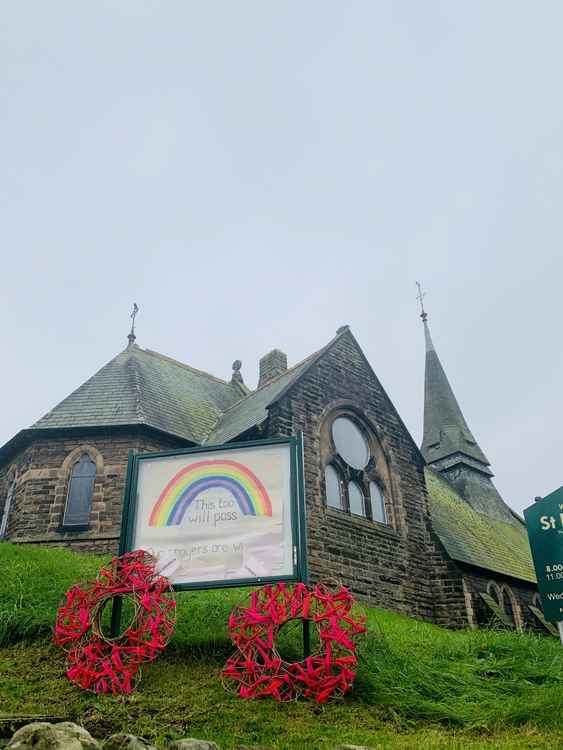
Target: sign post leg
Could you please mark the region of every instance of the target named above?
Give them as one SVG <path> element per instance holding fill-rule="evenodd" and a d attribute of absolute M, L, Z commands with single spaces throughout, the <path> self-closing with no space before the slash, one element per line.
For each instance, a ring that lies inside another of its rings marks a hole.
<path fill-rule="evenodd" d="M 558 621 L 557 624 L 559 632 L 561 642 L 563 645 L 563 621 Z"/>
<path fill-rule="evenodd" d="M 110 638 L 115 639 L 120 633 L 121 625 L 122 603 L 122 596 L 115 596 L 112 600 L 111 622 L 110 629 Z"/>
<path fill-rule="evenodd" d="M 311 652 L 310 635 L 310 621 L 304 618 L 303 623 L 303 644 L 304 658 L 309 657 Z M 560 625 L 563 625 L 561 622 Z"/>

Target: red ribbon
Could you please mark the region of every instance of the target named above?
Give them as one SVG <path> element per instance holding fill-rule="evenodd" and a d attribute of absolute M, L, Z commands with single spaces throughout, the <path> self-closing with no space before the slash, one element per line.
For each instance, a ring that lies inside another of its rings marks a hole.
<path fill-rule="evenodd" d="M 175 626 L 175 601 L 171 598 L 172 588 L 168 580 L 155 572 L 155 559 L 143 551 L 136 551 L 112 559 L 108 565 L 102 568 L 94 581 L 75 585 L 66 593 L 64 602 L 58 610 L 54 631 L 54 642 L 67 651 L 67 676 L 74 684 L 97 693 L 130 694 L 140 676 L 140 665 L 157 657 L 169 642 Z M 111 641 L 105 639 L 93 629 L 96 614 L 111 598 L 125 595 L 134 600 L 138 610 L 134 620 L 117 640 Z"/>
<path fill-rule="evenodd" d="M 238 652 L 228 660 L 223 671 L 224 677 L 236 683 L 238 694 L 244 698 L 271 696 L 277 700 L 289 700 L 302 695 L 323 704 L 338 694 L 342 695 L 350 689 L 355 678 L 354 668 L 357 663 L 356 649 L 358 640 L 366 631 L 364 617 L 355 618 L 350 614 L 355 600 L 344 586 L 334 593 L 321 583 L 309 590 L 302 582 L 290 589 L 284 583 L 275 585 L 268 585 L 250 594 L 249 606 L 234 608 L 229 618 L 229 634 Z M 308 620 L 318 628 L 320 645 L 319 652 L 299 662 L 288 663 L 282 660 L 275 648 L 276 637 L 281 627 L 291 620 Z"/>

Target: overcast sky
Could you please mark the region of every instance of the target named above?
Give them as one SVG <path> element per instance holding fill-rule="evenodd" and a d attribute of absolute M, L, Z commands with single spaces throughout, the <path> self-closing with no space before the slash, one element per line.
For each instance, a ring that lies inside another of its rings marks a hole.
<path fill-rule="evenodd" d="M 563 6 L 560 2 L 418 2 L 263 2 L 114 1 L 18 2 L 3 4 L 0 36 L 0 127 L 2 350 L 0 444 L 36 420 L 126 346 L 131 303 L 138 302 L 137 343 L 223 377 L 230 377 L 232 360 L 241 358 L 246 384 L 256 386 L 259 357 L 275 346 L 284 350 L 293 364 L 326 343 L 341 324 L 349 324 L 415 440 L 422 440 L 424 339 L 417 308 L 415 280 L 423 282 L 433 341 L 470 427 L 491 462 L 497 487 L 516 510 L 563 484 L 561 305 L 562 289 L 563 99 L 561 95 Z"/>

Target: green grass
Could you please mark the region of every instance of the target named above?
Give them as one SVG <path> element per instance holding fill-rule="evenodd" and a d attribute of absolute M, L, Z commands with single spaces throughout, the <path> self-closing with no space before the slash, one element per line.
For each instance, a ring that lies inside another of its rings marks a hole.
<path fill-rule="evenodd" d="M 493 630 L 453 632 L 382 610 L 368 609 L 369 634 L 363 646 L 355 689 L 344 701 L 320 707 L 305 701 L 279 705 L 270 700 L 244 701 L 223 690 L 219 672 L 231 649 L 225 629 L 229 611 L 246 593 L 242 589 L 179 594 L 178 619 L 175 635 L 163 657 L 143 669 L 143 680 L 131 699 L 98 698 L 73 687 L 65 677 L 63 652 L 51 645 L 49 636 L 58 602 L 72 583 L 94 576 L 103 559 L 60 550 L 0 545 L 0 673 L 0 714 L 44 714 L 64 717 L 82 723 L 98 738 L 123 729 L 162 745 L 168 740 L 191 735 L 215 740 L 224 748 L 256 744 L 288 749 L 329 748 L 341 742 L 385 748 L 522 748 L 563 747 L 563 649 L 555 638 Z M 288 656 L 300 657 L 299 629 L 286 630 L 281 647 Z"/>

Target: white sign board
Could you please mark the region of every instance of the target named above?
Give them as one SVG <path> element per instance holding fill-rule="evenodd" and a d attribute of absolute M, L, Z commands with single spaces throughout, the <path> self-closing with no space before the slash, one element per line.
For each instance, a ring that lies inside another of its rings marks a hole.
<path fill-rule="evenodd" d="M 125 532 L 122 537 L 122 549 L 144 549 L 157 557 L 159 569 L 178 589 L 236 585 L 277 580 L 296 580 L 298 576 L 299 525 L 297 521 L 297 499 L 299 483 L 294 475 L 297 443 L 295 439 L 250 444 L 163 454 L 143 454 L 132 457 L 124 517 Z"/>

